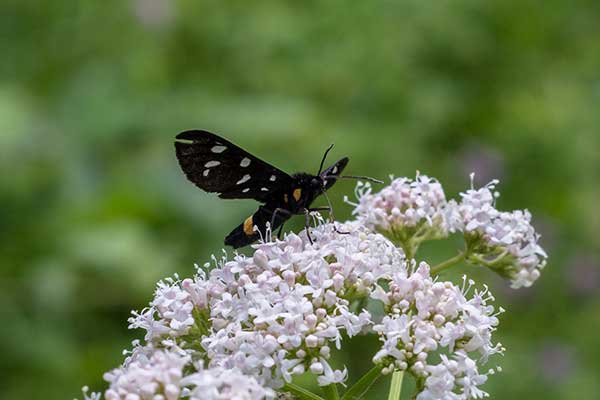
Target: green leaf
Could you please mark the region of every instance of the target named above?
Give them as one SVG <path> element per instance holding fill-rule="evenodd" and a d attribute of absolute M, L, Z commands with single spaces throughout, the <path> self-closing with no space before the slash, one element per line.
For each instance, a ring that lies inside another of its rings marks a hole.
<path fill-rule="evenodd" d="M 375 382 L 381 375 L 382 366 L 376 365 L 370 370 L 366 373 L 351 387 L 343 394 L 342 400 L 355 400 L 362 399 L 365 394 L 372 386 Z"/>
<path fill-rule="evenodd" d="M 299 400 L 324 400 L 323 398 L 297 385 L 291 383 L 287 383 L 281 390 L 284 391 L 289 392 L 296 396 Z"/>

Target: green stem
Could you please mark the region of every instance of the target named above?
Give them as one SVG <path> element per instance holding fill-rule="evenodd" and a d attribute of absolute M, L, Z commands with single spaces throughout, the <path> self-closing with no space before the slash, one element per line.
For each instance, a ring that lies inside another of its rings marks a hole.
<path fill-rule="evenodd" d="M 338 386 L 334 383 L 329 385 L 322 387 L 322 389 L 325 395 L 325 399 L 328 400 L 340 400 L 337 387 Z"/>
<path fill-rule="evenodd" d="M 415 240 L 408 240 L 407 242 L 403 242 L 400 247 L 401 247 L 405 254 L 406 260 L 410 260 L 414 259 L 415 256 L 418 248 L 418 244 L 413 241 Z"/>
<path fill-rule="evenodd" d="M 324 400 L 323 398 L 297 385 L 290 383 L 288 383 L 280 390 L 292 393 L 295 397 L 301 400 Z"/>
<path fill-rule="evenodd" d="M 375 382 L 381 375 L 382 366 L 377 365 L 363 375 L 357 382 L 344 393 L 342 400 L 355 400 L 362 399 L 365 394 L 372 386 Z"/>
<path fill-rule="evenodd" d="M 395 370 L 392 376 L 392 380 L 388 397 L 388 400 L 399 400 L 401 392 L 403 379 L 404 371 Z"/>
<path fill-rule="evenodd" d="M 443 270 L 459 263 L 466 259 L 466 252 L 460 252 L 459 254 L 443 262 L 438 264 L 431 268 L 431 274 L 437 274 Z"/>

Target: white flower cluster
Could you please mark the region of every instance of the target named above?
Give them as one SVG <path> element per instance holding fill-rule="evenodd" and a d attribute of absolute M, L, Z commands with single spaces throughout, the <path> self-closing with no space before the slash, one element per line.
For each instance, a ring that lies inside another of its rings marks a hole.
<path fill-rule="evenodd" d="M 378 280 L 390 278 L 392 270 L 405 269 L 404 254 L 382 235 L 370 232 L 359 223 L 348 223 L 341 227 L 350 234 L 338 234 L 330 224 L 319 225 L 312 232 L 314 244 L 310 244 L 305 235 L 287 235 L 284 240 L 257 244 L 253 256 L 236 255 L 232 261 L 223 260 L 206 276 L 201 270 L 194 279 L 170 279 L 159 283 L 150 307 L 134 315 L 130 320 L 130 327 L 146 329 L 146 341 L 160 344 L 164 339 L 175 340 L 184 348 L 198 350 L 198 345 L 210 368 L 235 368 L 258 379 L 264 386 L 277 388 L 290 381 L 292 375 L 309 371 L 317 376 L 318 383 L 323 386 L 344 381 L 347 375 L 346 370 L 335 370 L 329 363 L 332 345 L 340 349 L 343 334 L 351 337 L 368 328 L 371 323 L 370 314 L 365 310 L 350 311 L 352 300 L 369 297 Z"/>
<path fill-rule="evenodd" d="M 409 240 L 419 241 L 446 237 L 452 226 L 448 223 L 447 212 L 448 204 L 441 184 L 428 176 L 418 174 L 414 180 L 406 177 L 393 179 L 390 184 L 374 195 L 370 184 L 359 182 L 356 189 L 358 204 L 350 203 L 356 206 L 353 213 L 357 215 L 357 219 L 371 229 L 390 233 L 393 239 L 402 242 Z"/>
<path fill-rule="evenodd" d="M 200 363 L 193 363 L 191 355 L 176 346 L 168 349 L 158 349 L 151 346 L 143 347 L 137 346 L 125 362 L 123 367 L 116 369 L 105 374 L 104 378 L 111 385 L 104 395 L 106 400 L 173 400 L 181 398 L 187 398 L 191 400 L 260 400 L 274 397 L 274 393 L 258 384 L 255 378 L 244 375 L 239 370 L 216 368 L 204 369 Z M 88 399 L 96 400 L 101 398 L 98 394 L 92 394 Z M 185 368 L 192 369 L 193 373 L 185 374 Z"/>
<path fill-rule="evenodd" d="M 539 236 L 531 224 L 531 214 L 526 210 L 517 210 L 510 212 L 501 212 L 495 208 L 495 186 L 499 181 L 493 181 L 481 189 L 476 190 L 472 188 L 461 194 L 460 204 L 453 200 L 447 201 L 441 184 L 433 179 L 423 175 L 417 175 L 416 179 L 400 178 L 392 180 L 391 184 L 375 194 L 371 194 L 371 185 L 359 183 L 356 190 L 358 202 L 355 206 L 354 213 L 360 221 L 370 228 L 381 232 L 399 244 L 412 256 L 422 241 L 443 238 L 454 232 L 462 232 L 467 242 L 466 260 L 472 264 L 484 265 L 509 278 L 513 288 L 528 287 L 539 278 L 541 269 L 545 266 L 547 255 L 538 243 Z"/>
<path fill-rule="evenodd" d="M 486 288 L 482 291 L 475 291 L 470 300 L 466 297 L 473 283 L 464 281 L 462 289 L 449 282 L 437 282 L 430 277 L 428 264 L 422 263 L 412 275 L 403 271 L 395 272 L 387 290 L 380 287 L 373 293 L 373 297 L 383 301 L 388 313 L 374 328 L 384 345 L 372 360 L 385 366 L 384 373 L 397 369 L 408 371 L 417 378 L 421 391 L 417 398 L 421 400 L 438 399 L 463 399 L 478 398 L 488 395 L 478 387 L 487 380 L 487 373 L 479 373 L 478 364 L 486 363 L 489 356 L 503 351 L 501 344 L 492 344 L 492 334 L 499 322 L 493 307 L 487 304 L 493 298 Z M 440 363 L 435 363 L 435 358 L 440 358 Z"/>
<path fill-rule="evenodd" d="M 140 312 L 132 311 L 133 317 L 129 318 L 130 329 L 139 328 L 146 330 L 145 340 L 149 342 L 158 341 L 162 338 L 167 337 L 175 338 L 207 333 L 209 328 L 207 319 L 209 282 L 205 281 L 205 273 L 199 269 L 197 276 L 194 280 L 188 278 L 181 281 L 177 278 L 168 278 L 159 282 L 150 306 Z"/>
<path fill-rule="evenodd" d="M 511 279 L 514 287 L 529 286 L 538 277 L 547 257 L 539 245 L 527 211 L 501 212 L 494 207 L 494 182 L 478 190 L 471 189 L 462 194 L 461 202 L 447 201 L 442 187 L 436 180 L 419 174 L 415 179 L 398 178 L 379 193 L 372 195 L 370 185 L 357 186 L 356 220 L 339 225 L 321 223 L 311 230 L 312 242 L 305 233 L 288 235 L 282 240 L 261 241 L 250 256 L 237 254 L 230 260 L 213 258 L 215 266 L 199 269 L 194 277 L 181 280 L 176 277 L 159 282 L 150 306 L 129 318 L 130 328 L 145 329 L 145 345 L 135 347 L 123 366 L 104 375 L 110 386 L 105 393 L 106 400 L 240 399 L 249 400 L 274 398 L 277 390 L 287 391 L 294 375 L 312 373 L 321 387 L 346 382 L 347 369 L 333 367 L 330 362 L 333 351 L 341 348 L 343 339 L 362 333 L 378 333 L 382 346 L 372 360 L 385 373 L 402 370 L 416 378 L 419 400 L 463 400 L 488 396 L 481 387 L 495 370 L 483 370 L 489 357 L 505 350 L 491 339 L 498 324 L 498 313 L 490 303 L 493 299 L 486 287 L 478 292 L 465 277 L 461 287 L 432 277 L 426 262 L 416 267 L 415 254 L 421 241 L 443 238 L 456 231 L 462 232 L 466 242 L 465 252 L 439 265 L 436 271 L 463 260 L 487 266 Z M 362 306 L 368 300 L 383 302 L 383 316 L 375 318 Z M 99 394 L 83 392 L 86 399 L 100 400 Z"/>
<path fill-rule="evenodd" d="M 403 254 L 382 236 L 371 233 L 355 224 L 347 224 L 341 228 L 351 232 L 343 235 L 335 233 L 331 225 L 322 225 L 313 230 L 314 245 L 310 245 L 307 239 L 290 233 L 284 240 L 257 245 L 252 257 L 238 256 L 211 272 L 211 317 L 215 332 L 201 340 L 211 364 L 226 368 L 235 367 L 247 373 L 252 373 L 268 386 L 279 387 L 293 375 L 309 371 L 316 375 L 320 386 L 344 382 L 347 371 L 333 369 L 329 364 L 331 345 L 340 348 L 342 335 L 354 336 L 370 324 L 370 314 L 364 310 L 350 311 L 350 302 L 355 299 L 368 296 L 375 286 L 376 281 L 390 275 L 392 269 L 403 268 Z"/>
<path fill-rule="evenodd" d="M 462 200 L 457 208 L 458 218 L 456 229 L 464 232 L 469 252 L 467 260 L 474 263 L 485 265 L 510 278 L 513 288 L 530 287 L 540 276 L 541 269 L 546 265 L 547 254 L 538 243 L 539 236 L 531 224 L 531 214 L 526 210 L 517 210 L 510 212 L 503 212 L 496 209 L 494 205 L 494 200 L 497 194 L 494 190 L 498 181 L 493 181 L 479 190 L 471 189 L 461 194 Z"/>

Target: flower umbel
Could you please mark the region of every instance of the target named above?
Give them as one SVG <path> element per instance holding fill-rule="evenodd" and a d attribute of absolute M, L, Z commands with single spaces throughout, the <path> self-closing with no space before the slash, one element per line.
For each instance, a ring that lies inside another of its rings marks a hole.
<path fill-rule="evenodd" d="M 490 356 L 503 351 L 501 344 L 492 344 L 492 335 L 498 324 L 497 315 L 488 303 L 493 297 L 486 288 L 482 291 L 474 291 L 471 298 L 467 298 L 473 284 L 464 278 L 463 287 L 459 288 L 450 282 L 437 282 L 429 276 L 429 266 L 422 262 L 415 272 L 408 274 L 404 271 L 396 273 L 390 283 L 387 291 L 381 287 L 374 293 L 374 297 L 383 301 L 387 312 L 381 323 L 374 326 L 374 331 L 378 333 L 383 344 L 381 349 L 372 360 L 385 366 L 383 372 L 388 373 L 396 369 L 410 372 L 420 382 L 424 382 L 425 388 L 434 388 L 435 396 L 422 398 L 445 398 L 458 390 L 461 384 L 464 391 L 483 393 L 477 386 L 485 382 L 485 374 L 481 374 L 483 378 L 468 381 L 464 379 L 467 374 L 480 376 L 477 366 L 486 362 Z M 454 366 L 459 359 L 468 364 L 469 368 L 447 368 L 448 364 Z M 471 398 L 469 395 L 460 398 Z M 438 356 L 441 360 L 436 363 Z"/>
<path fill-rule="evenodd" d="M 410 257 L 414 256 L 419 244 L 424 241 L 447 237 L 452 228 L 448 221 L 447 210 L 448 204 L 441 184 L 436 180 L 424 175 L 417 174 L 414 180 L 406 177 L 393 179 L 390 184 L 377 193 L 373 194 L 371 184 L 359 182 L 356 189 L 357 204 L 352 203 L 355 207 L 353 212 L 359 221 L 369 228 L 383 233 L 403 248 Z"/>
<path fill-rule="evenodd" d="M 517 210 L 510 212 L 502 212 L 495 208 L 494 201 L 498 194 L 494 191 L 497 181 L 493 181 L 479 190 L 471 189 L 461 194 L 462 200 L 457 207 L 458 218 L 456 224 L 456 229 L 464 233 L 468 252 L 466 260 L 471 263 L 485 266 L 510 279 L 512 288 L 529 287 L 540 277 L 541 271 L 546 264 L 547 255 L 538 242 L 540 237 L 531 224 L 531 215 L 528 210 Z"/>

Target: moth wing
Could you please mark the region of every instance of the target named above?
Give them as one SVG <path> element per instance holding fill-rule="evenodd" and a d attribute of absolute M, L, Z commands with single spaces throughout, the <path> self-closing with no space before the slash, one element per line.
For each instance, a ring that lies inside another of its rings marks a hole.
<path fill-rule="evenodd" d="M 183 132 L 176 136 L 175 148 L 178 161 L 187 178 L 197 186 L 205 191 L 219 193 L 220 198 L 252 198 L 262 202 L 266 201 L 271 194 L 283 185 L 290 184 L 292 178 L 284 172 L 252 155 L 224 138 L 209 132 L 201 130 L 191 130 Z"/>
<path fill-rule="evenodd" d="M 326 190 L 333 186 L 337 181 L 336 177 L 340 176 L 342 172 L 348 163 L 350 158 L 344 157 L 336 162 L 326 169 L 322 171 L 320 175 L 325 181 L 325 188 Z M 332 177 L 329 180 L 328 177 Z"/>
<path fill-rule="evenodd" d="M 289 214 L 278 212 L 274 219 L 273 218 L 274 209 L 273 211 L 264 206 L 261 206 L 256 212 L 237 227 L 225 238 L 225 244 L 237 248 L 242 247 L 252 243 L 262 237 L 266 238 L 266 227 L 272 223 L 271 232 L 275 231 L 278 228 L 292 216 Z"/>

